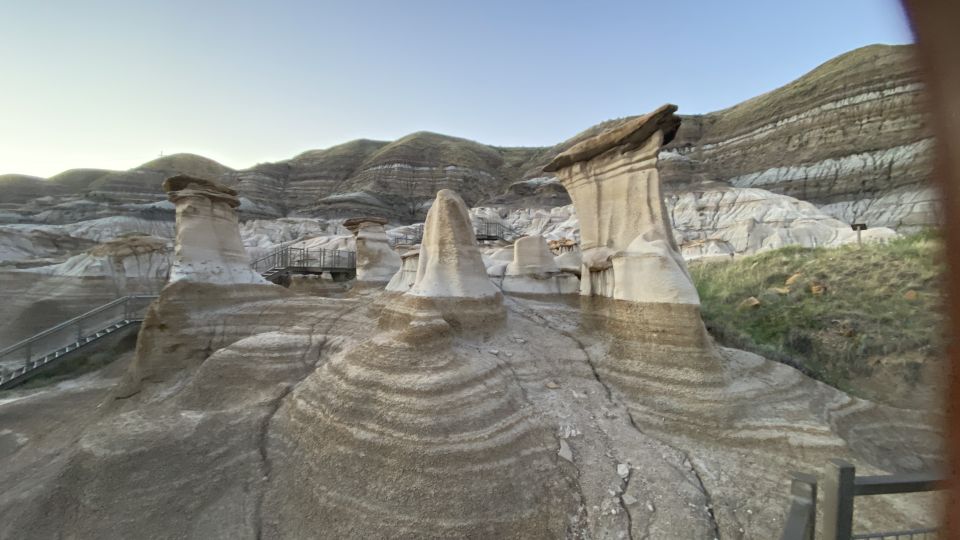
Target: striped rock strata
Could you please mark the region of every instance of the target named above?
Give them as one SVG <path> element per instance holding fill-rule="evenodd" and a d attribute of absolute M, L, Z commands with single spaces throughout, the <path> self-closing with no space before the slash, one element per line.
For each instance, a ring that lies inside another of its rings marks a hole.
<path fill-rule="evenodd" d="M 328 361 L 296 390 L 279 412 L 271 430 L 270 454 L 276 463 L 264 507 L 272 517 L 265 527 L 268 535 L 299 538 L 320 530 L 333 537 L 370 538 L 475 537 L 560 538 L 577 518 L 578 506 L 574 479 L 558 460 L 555 443 L 547 425 L 534 416 L 511 372 L 492 355 L 457 344 L 455 328 L 490 332 L 504 316 L 500 294 L 487 278 L 463 202 L 455 193 L 442 189 L 428 214 L 416 281 L 410 291 L 396 298 L 383 309 L 379 334 Z"/>
<path fill-rule="evenodd" d="M 789 84 L 729 108 L 704 115 L 685 117 L 675 140 L 661 154 L 661 166 L 666 184 L 677 190 L 705 181 L 716 181 L 740 188 L 759 188 L 811 202 L 845 223 L 864 222 L 871 226 L 906 227 L 937 224 L 936 197 L 928 185 L 932 168 L 932 139 L 925 110 L 924 93 L 911 46 L 872 45 L 848 52 L 827 62 Z"/>

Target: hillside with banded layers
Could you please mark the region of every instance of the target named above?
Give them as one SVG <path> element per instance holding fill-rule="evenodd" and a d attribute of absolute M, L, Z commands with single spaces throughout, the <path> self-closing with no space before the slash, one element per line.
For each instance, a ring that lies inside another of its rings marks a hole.
<path fill-rule="evenodd" d="M 724 110 L 685 118 L 675 141 L 664 150 L 662 166 L 666 181 L 692 189 L 702 181 L 717 181 L 741 188 L 759 188 L 814 203 L 830 214 L 846 222 L 865 222 L 871 226 L 911 227 L 937 224 L 933 192 L 926 186 L 932 166 L 932 140 L 923 111 L 923 90 L 910 46 L 874 45 L 857 49 L 833 59 L 787 85 Z"/>
<path fill-rule="evenodd" d="M 719 253 L 750 253 L 760 244 L 758 234 L 797 238 L 802 245 L 818 246 L 836 236 L 824 238 L 778 233 L 787 225 L 779 208 L 792 208 L 789 223 L 807 223 L 835 217 L 831 225 L 864 222 L 872 229 L 890 228 L 906 232 L 938 223 L 935 197 L 927 183 L 931 170 L 931 140 L 923 110 L 923 93 L 910 46 L 870 45 L 834 58 L 785 86 L 726 109 L 702 115 L 684 115 L 677 137 L 661 152 L 660 166 L 669 201 L 689 201 L 674 216 L 674 226 L 690 241 Z M 15 174 L 0 176 L 0 223 L 62 225 L 114 216 L 128 216 L 170 222 L 174 213 L 158 187 L 166 175 L 185 174 L 217 180 L 239 191 L 241 221 L 287 217 L 337 219 L 360 215 L 380 216 L 400 224 L 422 221 L 433 194 L 446 187 L 462 193 L 467 205 L 513 211 L 556 208 L 570 204 L 569 196 L 552 175 L 541 170 L 554 157 L 582 140 L 636 117 L 604 121 L 552 147 L 498 147 L 436 133 L 417 132 L 394 141 L 357 140 L 324 149 L 306 151 L 286 160 L 236 170 L 199 155 L 181 154 L 166 156 L 126 171 L 74 169 L 47 179 Z"/>

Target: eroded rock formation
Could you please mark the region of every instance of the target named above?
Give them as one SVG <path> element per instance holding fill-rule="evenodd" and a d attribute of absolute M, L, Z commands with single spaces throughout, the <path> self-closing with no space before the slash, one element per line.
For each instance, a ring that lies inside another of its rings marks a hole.
<path fill-rule="evenodd" d="M 573 273 L 563 273 L 555 260 L 555 256 L 550 250 L 547 243 L 543 237 L 534 235 L 521 238 L 514 243 L 512 261 L 506 265 L 500 284 L 502 291 L 512 293 L 541 294 L 567 294 L 579 292 L 579 281 Z"/>
<path fill-rule="evenodd" d="M 657 166 L 657 156 L 663 143 L 671 140 L 681 121 L 674 115 L 676 105 L 664 105 L 657 110 L 579 143 L 555 158 L 544 170 L 556 173 L 578 208 L 583 266 L 581 277 L 581 293 L 588 296 L 599 296 L 645 303 L 699 304 L 699 297 L 677 248 L 663 198 Z"/>
<path fill-rule="evenodd" d="M 487 276 L 467 209 L 462 199 L 453 190 L 440 190 L 428 214 L 419 256 L 417 278 L 408 294 L 415 296 L 442 298 L 470 298 L 474 299 L 496 297 L 500 294 Z"/>
<path fill-rule="evenodd" d="M 177 232 L 174 260 L 170 273 L 169 282 L 186 281 L 225 284 L 268 284 L 266 280 L 252 269 L 240 236 L 236 209 L 240 204 L 233 189 L 213 182 L 179 174 L 164 181 L 163 188 L 176 206 Z"/>
<path fill-rule="evenodd" d="M 356 281 L 362 283 L 388 283 L 401 267 L 401 257 L 390 247 L 384 227 L 388 220 L 382 218 L 364 217 L 349 219 L 343 222 L 343 226 L 352 232 L 356 239 Z"/>
<path fill-rule="evenodd" d="M 570 489 L 576 481 L 557 456 L 554 442 L 546 423 L 530 414 L 521 387 L 494 355 L 455 346 L 457 332 L 491 331 L 503 317 L 500 294 L 487 279 L 464 203 L 454 192 L 442 189 L 427 216 L 416 281 L 409 292 L 393 298 L 380 315 L 380 332 L 356 347 L 334 357 L 303 383 L 279 412 L 270 451 L 276 462 L 264 506 L 272 517 L 265 530 L 270 536 L 301 537 L 319 529 L 334 537 L 562 537 L 577 513 L 578 498 Z"/>

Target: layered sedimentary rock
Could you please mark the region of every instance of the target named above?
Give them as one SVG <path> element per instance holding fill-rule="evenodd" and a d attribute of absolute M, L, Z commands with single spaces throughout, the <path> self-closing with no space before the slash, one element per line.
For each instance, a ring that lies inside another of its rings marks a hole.
<path fill-rule="evenodd" d="M 833 247 L 857 242 L 857 235 L 848 224 L 829 215 L 812 204 L 789 196 L 753 188 L 736 188 L 713 182 L 681 192 L 667 192 L 665 198 L 666 208 L 672 222 L 677 246 L 686 260 L 718 256 L 747 255 L 792 245 L 807 247 Z M 497 209 L 488 207 L 471 209 L 471 213 L 489 221 L 498 221 L 519 234 L 538 234 L 554 241 L 573 241 L 580 238 L 579 222 L 575 208 L 571 205 L 550 209 Z M 889 240 L 898 234 L 888 227 L 871 227 L 861 235 L 864 242 Z"/>
<path fill-rule="evenodd" d="M 873 45 L 854 50 L 829 61 L 787 85 L 727 109 L 700 116 L 686 117 L 677 137 L 662 153 L 661 166 L 666 184 L 680 189 L 704 181 L 720 181 L 735 187 L 764 189 L 814 203 L 845 223 L 864 222 L 871 226 L 906 227 L 937 224 L 935 195 L 928 187 L 932 166 L 932 141 L 923 107 L 923 89 L 912 55 L 912 46 Z"/>
<path fill-rule="evenodd" d="M 574 293 L 579 290 L 579 281 L 576 276 L 570 273 L 563 273 L 557 263 L 544 238 L 540 236 L 529 236 L 518 239 L 513 245 L 513 260 L 506 265 L 499 285 L 504 292 L 535 294 L 565 294 Z"/>
<path fill-rule="evenodd" d="M 681 252 L 687 260 L 715 255 L 747 255 L 792 245 L 808 247 L 832 247 L 857 242 L 857 233 L 853 231 L 849 224 L 830 216 L 810 203 L 760 189 L 714 186 L 667 196 L 667 206 L 673 221 Z M 898 234 L 888 227 L 871 227 L 861 235 L 864 242 L 889 240 Z"/>
<path fill-rule="evenodd" d="M 671 140 L 679 125 L 679 119 L 673 114 L 677 106 L 665 105 L 647 115 L 635 119 L 580 143 L 555 158 L 544 170 L 556 173 L 570 194 L 578 211 L 583 259 L 580 293 L 645 303 L 655 302 L 699 305 L 699 299 L 683 260 L 677 248 L 663 198 L 657 167 L 657 156 L 664 141 Z"/>
<path fill-rule="evenodd" d="M 388 221 L 382 218 L 364 217 L 349 219 L 343 222 L 343 226 L 352 232 L 356 239 L 356 278 L 357 282 L 388 283 L 401 267 L 401 257 L 390 247 L 384 227 Z"/>
<path fill-rule="evenodd" d="M 486 276 L 464 203 L 453 191 L 441 189 L 426 219 L 416 281 L 410 291 L 394 298 L 383 308 L 378 335 L 330 360 L 300 386 L 278 414 L 269 451 L 277 463 L 264 506 L 272 517 L 264 528 L 268 535 L 299 538 L 319 529 L 334 537 L 562 537 L 578 511 L 573 478 L 558 458 L 550 430 L 526 407 L 523 391 L 506 368 L 490 354 L 456 346 L 456 329 L 490 332 L 503 317 L 499 293 Z M 498 311 L 499 317 L 478 316 Z"/>
<path fill-rule="evenodd" d="M 84 253 L 72 257 L 62 263 L 32 268 L 25 271 L 40 274 L 84 278 L 106 277 L 112 279 L 119 295 L 134 294 L 155 294 L 167 281 L 172 259 L 172 243 L 168 239 L 145 235 L 130 235 L 98 245 Z"/>
<path fill-rule="evenodd" d="M 170 273 L 170 282 L 183 281 L 203 282 L 223 284 L 268 284 L 264 278 L 252 270 L 249 258 L 242 243 L 235 209 L 239 206 L 235 191 L 220 184 L 179 174 L 164 181 L 163 188 L 177 208 L 177 234 L 174 260 Z"/>
<path fill-rule="evenodd" d="M 682 192 L 710 181 L 734 187 L 763 189 L 813 203 L 846 223 L 856 220 L 874 227 L 910 228 L 937 223 L 936 196 L 927 186 L 931 170 L 931 139 L 923 111 L 923 91 L 912 57 L 912 46 L 872 45 L 841 55 L 787 85 L 724 110 L 702 115 L 686 116 L 675 140 L 664 147 L 659 162 L 666 190 Z M 358 140 L 321 150 L 310 150 L 287 160 L 234 170 L 200 156 L 179 154 L 158 159 L 127 171 L 71 170 L 46 180 L 22 175 L 0 175 L 0 222 L 64 223 L 113 215 L 141 215 L 163 198 L 157 183 L 167 175 L 181 173 L 219 181 L 238 190 L 242 218 L 372 215 L 419 222 L 432 195 L 441 188 L 460 190 L 469 205 L 543 209 L 569 203 L 568 197 L 553 175 L 543 173 L 541 168 L 557 155 L 611 127 L 635 120 L 628 118 L 598 124 L 555 146 L 542 148 L 500 148 L 439 134 L 418 132 L 392 142 Z"/>

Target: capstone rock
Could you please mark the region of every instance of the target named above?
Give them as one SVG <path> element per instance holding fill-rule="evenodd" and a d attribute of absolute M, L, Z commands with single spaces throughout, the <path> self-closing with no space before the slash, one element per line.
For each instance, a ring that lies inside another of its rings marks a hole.
<path fill-rule="evenodd" d="M 240 203 L 234 190 L 215 182 L 178 174 L 165 180 L 162 187 L 176 207 L 177 227 L 174 260 L 170 273 L 169 282 L 185 281 L 224 284 L 269 284 L 266 280 L 252 269 L 240 235 L 236 210 Z"/>

